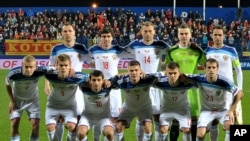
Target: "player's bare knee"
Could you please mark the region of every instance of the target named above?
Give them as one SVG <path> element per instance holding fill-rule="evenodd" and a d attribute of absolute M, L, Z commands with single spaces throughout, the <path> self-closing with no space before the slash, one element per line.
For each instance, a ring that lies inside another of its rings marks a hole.
<path fill-rule="evenodd" d="M 160 126 L 160 133 L 164 134 L 168 132 L 169 128 L 169 126 Z"/>
<path fill-rule="evenodd" d="M 87 136 L 88 132 L 88 127 L 84 125 L 80 125 L 82 126 L 78 126 L 77 131 L 77 136 L 79 140 L 86 138 L 84 137 Z"/>
<path fill-rule="evenodd" d="M 74 132 L 76 127 L 76 124 L 74 123 L 68 122 L 66 125 L 67 129 L 71 132 Z"/>
<path fill-rule="evenodd" d="M 54 124 L 48 124 L 46 127 L 48 132 L 56 131 L 55 130 L 56 125 Z"/>
<path fill-rule="evenodd" d="M 198 139 L 203 139 L 205 136 L 205 134 L 201 133 L 197 133 L 197 135 L 196 135 Z"/>
<path fill-rule="evenodd" d="M 113 140 L 114 138 L 114 128 L 110 126 L 105 126 L 104 129 L 104 134 L 108 140 Z"/>
<path fill-rule="evenodd" d="M 148 134 L 152 132 L 152 122 L 150 121 L 145 121 L 143 125 L 144 125 L 144 132 Z"/>
<path fill-rule="evenodd" d="M 39 126 L 40 120 L 38 119 L 32 119 L 30 121 L 33 129 L 34 128 L 38 128 Z"/>
<path fill-rule="evenodd" d="M 104 129 L 104 133 L 105 135 L 110 134 L 114 134 L 114 128 L 111 126 L 105 126 Z"/>
<path fill-rule="evenodd" d="M 198 139 L 203 139 L 205 137 L 206 133 L 206 128 L 201 127 L 203 128 L 198 128 L 197 130 L 197 134 L 196 135 Z"/>
<path fill-rule="evenodd" d="M 186 134 L 190 133 L 190 128 L 181 128 L 181 131 Z"/>

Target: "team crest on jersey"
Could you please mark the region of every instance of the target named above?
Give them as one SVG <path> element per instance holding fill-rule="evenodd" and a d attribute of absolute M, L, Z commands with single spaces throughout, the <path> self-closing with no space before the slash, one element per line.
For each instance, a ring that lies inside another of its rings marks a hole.
<path fill-rule="evenodd" d="M 32 84 L 30 82 L 25 82 L 24 84 L 28 85 Z M 19 84 L 21 84 L 20 82 Z"/>
<path fill-rule="evenodd" d="M 112 55 L 112 59 L 115 60 L 117 59 L 117 56 L 116 55 Z"/>
<path fill-rule="evenodd" d="M 227 61 L 229 57 L 226 55 L 224 55 L 223 58 L 226 62 Z"/>
<path fill-rule="evenodd" d="M 170 93 L 174 95 L 179 93 L 175 92 L 172 92 L 173 93 Z"/>
<path fill-rule="evenodd" d="M 102 98 L 100 96 L 96 96 L 95 99 L 98 100 Z"/>
<path fill-rule="evenodd" d="M 221 91 L 216 91 L 216 96 L 219 96 L 221 93 Z"/>
<path fill-rule="evenodd" d="M 212 91 L 207 89 L 206 92 L 207 93 L 209 94 L 213 92 Z"/>
<path fill-rule="evenodd" d="M 193 56 L 194 54 L 194 52 L 190 51 L 189 51 L 188 55 Z"/>
<path fill-rule="evenodd" d="M 180 52 L 181 55 L 186 55 L 186 52 Z"/>

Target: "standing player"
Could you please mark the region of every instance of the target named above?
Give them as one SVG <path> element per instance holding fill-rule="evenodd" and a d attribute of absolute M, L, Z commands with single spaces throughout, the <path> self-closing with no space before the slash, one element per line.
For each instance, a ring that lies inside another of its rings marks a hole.
<path fill-rule="evenodd" d="M 155 25 L 151 22 L 147 21 L 142 24 L 141 31 L 142 39 L 133 41 L 128 45 L 127 51 L 133 54 L 135 59 L 140 62 L 142 70 L 146 73 L 154 73 L 160 70 L 161 66 L 160 62 L 163 54 L 165 54 L 169 46 L 168 44 L 162 41 L 158 41 L 154 40 L 155 32 Z M 159 121 L 160 109 L 162 92 L 159 89 L 151 87 L 150 90 L 150 95 L 152 102 L 152 106 L 154 119 L 155 135 L 155 140 L 159 140 Z M 142 128 L 141 123 L 137 121 L 136 126 L 136 133 L 138 140 L 138 141 L 142 141 Z"/>
<path fill-rule="evenodd" d="M 242 92 L 243 80 L 241 65 L 239 59 L 238 54 L 235 48 L 223 44 L 224 36 L 223 28 L 220 26 L 214 26 L 212 34 L 212 38 L 214 43 L 213 47 L 209 47 L 205 50 L 207 58 L 212 58 L 216 59 L 219 63 L 220 68 L 219 66 L 218 74 L 224 75 L 232 81 L 234 82 L 233 72 L 233 68 L 234 69 L 236 73 L 237 83 L 238 87 Z M 217 123 L 215 122 L 214 121 L 210 130 L 210 137 L 212 141 L 217 141 L 218 139 L 218 130 Z M 239 124 L 243 124 L 242 115 L 241 101 L 237 104 L 236 113 L 236 123 Z M 233 95 L 228 92 L 230 97 L 231 96 Z M 230 101 L 233 98 L 229 98 Z"/>
<path fill-rule="evenodd" d="M 66 54 L 69 55 L 72 62 L 71 63 L 71 67 L 77 72 L 81 72 L 83 63 L 90 63 L 92 60 L 90 56 L 89 58 L 88 51 L 84 45 L 76 43 L 75 40 L 75 31 L 72 25 L 68 24 L 66 24 L 62 27 L 62 31 L 63 43 L 56 45 L 52 49 L 49 61 L 49 66 L 55 66 L 56 60 L 58 55 L 62 54 Z M 80 116 L 84 108 L 84 104 L 82 100 L 83 99 L 82 94 L 82 93 L 79 88 L 78 88 L 76 96 L 77 96 L 77 114 Z M 60 141 L 62 141 L 63 135 L 64 127 L 62 123 L 62 118 L 60 118 L 59 123 L 58 121 L 56 128 L 58 129 L 56 130 L 59 140 Z M 45 85 L 45 93 L 48 94 L 50 93 L 50 86 L 49 81 L 46 80 Z"/>
<path fill-rule="evenodd" d="M 100 31 L 99 35 L 100 37 L 100 41 L 99 45 L 95 45 L 90 48 L 89 51 L 91 55 L 90 55 L 94 60 L 95 65 L 95 69 L 100 70 L 102 70 L 103 73 L 105 78 L 108 79 L 113 76 L 118 74 L 118 64 L 120 59 L 123 58 L 130 58 L 129 53 L 123 50 L 125 49 L 118 46 L 116 46 L 111 44 L 113 39 L 114 34 L 112 29 L 109 27 L 105 27 Z M 111 111 L 111 115 L 113 119 L 113 123 L 118 117 L 121 109 L 122 103 L 121 93 L 120 89 L 112 89 L 110 93 Z M 99 127 L 94 126 L 94 135 L 95 141 L 99 141 L 100 139 L 100 134 Z"/>
<path fill-rule="evenodd" d="M 236 109 L 236 107 L 243 95 L 242 91 L 230 80 L 223 76 L 218 74 L 219 64 L 215 59 L 211 58 L 206 61 L 205 68 L 206 74 L 202 75 L 195 75 L 191 76 L 193 80 L 195 80 L 200 90 L 201 100 L 202 103 L 200 116 L 198 121 L 197 132 L 197 141 L 204 141 L 208 126 L 214 119 L 219 120 L 226 132 L 225 141 L 229 141 L 230 139 L 230 125 L 234 124 L 234 112 Z M 233 94 L 233 102 L 227 103 L 230 102 L 226 99 L 231 98 L 227 96 L 230 95 L 226 92 L 229 91 L 232 96 Z"/>
<path fill-rule="evenodd" d="M 174 46 L 169 49 L 167 54 L 166 57 L 166 63 L 167 65 L 170 61 L 174 61 L 176 62 L 180 65 L 180 69 L 182 73 L 188 74 L 192 74 L 197 73 L 197 69 L 198 65 L 204 65 L 206 58 L 205 54 L 202 49 L 190 43 L 191 35 L 191 31 L 190 27 L 186 24 L 183 24 L 178 27 L 178 37 L 179 41 L 178 45 Z M 199 114 L 200 105 L 198 91 L 197 89 L 192 89 L 188 90 L 188 96 L 191 109 L 192 122 L 191 131 L 192 141 L 196 141 L 196 131 L 197 121 Z M 170 135 L 170 140 L 173 141 L 177 141 L 179 133 L 179 126 L 178 122 L 174 120 L 171 128 Z"/>
<path fill-rule="evenodd" d="M 56 123 L 60 115 L 61 116 L 65 119 L 65 121 L 66 125 L 65 125 L 68 130 L 67 141 L 75 141 L 76 139 L 76 135 L 77 113 L 77 108 L 76 99 L 75 95 L 77 94 L 76 91 L 77 91 L 79 87 L 79 83 L 86 82 L 88 77 L 81 72 L 76 72 L 75 76 L 69 77 L 71 68 L 71 63 L 70 56 L 65 54 L 61 54 L 57 57 L 56 66 L 56 67 L 58 71 L 54 73 L 46 73 L 45 76 L 48 81 L 52 84 L 52 89 L 48 96 L 48 100 L 47 102 L 45 115 L 46 119 L 46 124 L 48 137 L 49 141 L 57 141 L 59 140 L 59 136 L 57 135 L 56 128 Z"/>
<path fill-rule="evenodd" d="M 20 141 L 20 136 L 18 131 L 21 118 L 23 111 L 26 111 L 30 120 L 32 128 L 32 130 L 29 141 L 38 141 L 39 139 L 39 131 L 40 111 L 40 107 L 38 93 L 38 80 L 43 76 L 46 71 L 46 67 L 37 67 L 36 64 L 36 59 L 32 56 L 28 55 L 23 58 L 22 62 L 22 66 L 11 69 L 8 74 L 6 80 L 6 89 L 10 99 L 9 110 L 10 117 L 11 121 L 11 141 Z"/>
<path fill-rule="evenodd" d="M 163 95 L 162 112 L 160 115 L 160 127 L 161 137 L 159 141 L 163 141 L 168 140 L 168 133 L 169 127 L 173 119 L 176 119 L 180 124 L 180 129 L 183 133 L 183 141 L 191 141 L 191 136 L 190 132 L 191 124 L 191 119 L 190 108 L 188 99 L 187 94 L 187 90 L 193 87 L 194 87 L 194 82 L 191 81 L 187 83 L 181 81 L 180 72 L 180 67 L 178 63 L 174 62 L 170 62 L 165 69 L 166 69 L 165 74 L 167 76 L 164 76 L 158 77 L 158 81 L 154 82 L 154 87 L 160 88 L 163 92 Z"/>
<path fill-rule="evenodd" d="M 111 116 L 110 109 L 110 96 L 111 87 L 103 88 L 104 80 L 104 75 L 101 71 L 97 70 L 95 70 L 90 73 L 88 86 L 84 85 L 80 85 L 80 87 L 83 92 L 84 96 L 85 106 L 86 108 L 82 114 L 81 118 L 78 125 L 78 137 L 79 141 L 84 141 L 88 140 L 86 138 L 89 130 L 92 125 L 98 125 L 95 127 L 100 127 L 99 131 L 102 131 L 105 137 L 105 140 L 113 141 L 114 139 L 114 129 L 112 121 L 110 119 L 110 114 Z"/>
<path fill-rule="evenodd" d="M 120 76 L 117 81 L 116 86 L 121 89 L 124 90 L 124 101 L 125 101 L 123 105 L 122 110 L 117 121 L 116 126 L 115 140 L 120 141 L 124 140 L 123 136 L 125 128 L 127 127 L 128 128 L 130 124 L 134 117 L 137 117 L 139 122 L 142 123 L 144 131 L 143 136 L 143 141 L 151 141 L 152 139 L 152 112 L 151 101 L 149 93 L 150 91 L 150 87 L 153 83 L 154 82 L 156 77 L 152 75 L 146 76 L 145 78 L 141 79 L 141 75 L 142 71 L 140 67 L 140 63 L 137 61 L 133 60 L 129 62 L 128 67 L 128 75 Z"/>

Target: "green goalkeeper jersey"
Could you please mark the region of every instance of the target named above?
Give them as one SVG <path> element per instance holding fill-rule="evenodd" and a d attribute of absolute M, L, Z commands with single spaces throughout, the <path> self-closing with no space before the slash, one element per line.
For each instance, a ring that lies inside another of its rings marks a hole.
<path fill-rule="evenodd" d="M 167 64 L 171 61 L 177 62 L 180 66 L 180 70 L 182 73 L 191 74 L 197 73 L 197 68 L 198 64 L 203 66 L 206 60 L 206 58 L 205 54 L 202 49 L 198 48 L 194 49 L 194 48 L 187 47 L 189 48 L 183 48 L 176 46 L 169 48 L 167 55 L 166 56 L 166 64 Z"/>

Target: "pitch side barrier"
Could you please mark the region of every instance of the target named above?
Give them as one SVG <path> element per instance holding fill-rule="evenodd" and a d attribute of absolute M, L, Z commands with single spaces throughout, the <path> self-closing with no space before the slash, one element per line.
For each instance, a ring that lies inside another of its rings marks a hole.
<path fill-rule="evenodd" d="M 22 58 L 25 56 L 10 56 L 2 55 L 4 56 L 0 56 L 0 69 L 10 69 L 14 67 L 20 66 L 22 62 Z M 37 65 L 42 65 L 43 67 L 43 65 L 47 66 L 49 62 L 49 56 L 36 56 L 34 55 L 37 61 Z M 121 70 L 126 69 L 130 60 L 132 59 L 128 58 L 124 58 L 119 61 L 118 68 Z M 83 64 L 83 69 L 91 69 L 87 64 Z"/>
<path fill-rule="evenodd" d="M 10 69 L 14 67 L 20 66 L 22 62 L 22 58 L 25 56 L 11 56 L 1 55 L 0 58 L 0 69 Z M 49 56 L 36 56 L 34 55 L 37 61 L 37 65 L 43 65 L 47 66 L 49 62 Z M 119 61 L 118 68 L 121 70 L 127 69 L 128 64 L 131 59 L 132 58 L 124 58 Z M 243 70 L 250 70 L 250 58 L 245 58 L 240 60 L 241 64 Z M 87 64 L 83 64 L 83 69 L 91 69 Z M 199 69 L 201 69 L 200 66 Z"/>

